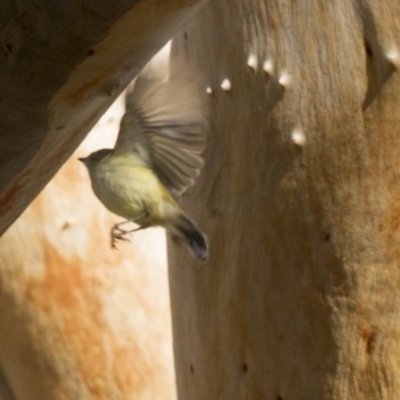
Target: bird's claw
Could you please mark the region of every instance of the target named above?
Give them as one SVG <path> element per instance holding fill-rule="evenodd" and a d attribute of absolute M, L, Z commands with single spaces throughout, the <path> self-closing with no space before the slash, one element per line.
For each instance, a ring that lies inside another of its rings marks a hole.
<path fill-rule="evenodd" d="M 125 236 L 127 235 L 130 235 L 131 232 L 120 228 L 118 226 L 114 226 L 111 231 L 111 248 L 113 249 L 117 249 L 116 244 L 118 240 L 129 242 L 131 240 Z"/>
<path fill-rule="evenodd" d="M 129 235 L 136 231 L 143 229 L 143 225 L 138 228 L 130 230 L 126 230 L 120 227 L 123 225 L 130 222 L 134 222 L 135 223 L 144 219 L 148 217 L 150 213 L 146 212 L 133 219 L 127 220 L 118 224 L 114 225 L 111 231 L 111 248 L 113 249 L 117 249 L 116 244 L 117 241 L 120 240 L 129 242 L 131 240 L 125 236 Z"/>

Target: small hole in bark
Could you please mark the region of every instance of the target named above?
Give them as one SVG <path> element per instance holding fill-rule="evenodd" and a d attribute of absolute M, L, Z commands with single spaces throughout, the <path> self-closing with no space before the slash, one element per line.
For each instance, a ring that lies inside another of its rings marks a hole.
<path fill-rule="evenodd" d="M 283 399 L 279 394 L 276 399 L 277 400 L 283 400 Z"/>
<path fill-rule="evenodd" d="M 365 40 L 364 45 L 365 43 L 365 48 L 367 55 L 371 57 L 373 56 L 373 52 L 371 47 L 369 43 Z"/>
<path fill-rule="evenodd" d="M 184 35 L 184 39 L 187 40 L 188 38 L 187 32 L 185 30 Z"/>
<path fill-rule="evenodd" d="M 190 365 L 190 372 L 193 376 L 194 372 L 194 367 L 191 363 Z"/>
<path fill-rule="evenodd" d="M 324 242 L 328 242 L 330 240 L 331 236 L 330 232 L 329 234 L 328 232 L 325 236 L 324 240 L 326 241 Z"/>
<path fill-rule="evenodd" d="M 87 51 L 87 55 L 92 56 L 94 53 L 94 51 L 95 50 L 91 49 Z"/>
<path fill-rule="evenodd" d="M 212 208 L 210 211 L 210 216 L 212 217 L 216 217 L 220 215 L 220 213 L 218 209 L 216 208 Z"/>
<path fill-rule="evenodd" d="M 375 347 L 376 341 L 376 332 L 362 331 L 362 336 L 365 342 L 366 347 L 366 351 L 369 356 L 373 351 Z"/>
<path fill-rule="evenodd" d="M 243 363 L 242 366 L 243 371 L 246 373 L 248 372 L 248 365 L 245 363 Z"/>
<path fill-rule="evenodd" d="M 66 220 L 62 226 L 61 225 L 61 230 L 68 230 L 66 229 L 70 228 L 70 223 L 67 221 Z"/>
<path fill-rule="evenodd" d="M 370 354 L 371 354 L 375 346 L 376 338 L 375 334 L 373 332 L 368 339 L 367 344 L 367 353 Z"/>
<path fill-rule="evenodd" d="M 10 43 L 6 43 L 5 46 L 7 50 L 11 53 L 13 50 L 13 45 Z"/>

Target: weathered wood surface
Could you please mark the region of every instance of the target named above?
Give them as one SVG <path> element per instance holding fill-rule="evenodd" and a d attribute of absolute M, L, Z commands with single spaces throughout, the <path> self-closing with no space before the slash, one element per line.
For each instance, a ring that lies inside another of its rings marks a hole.
<path fill-rule="evenodd" d="M 123 108 L 121 101 L 104 116 L 79 149 L 9 230 L 0 238 L 0 362 L 3 370 L 0 376 L 0 399 L 5 400 L 77 400 L 82 399 L 127 400 L 175 400 L 176 395 L 172 354 L 172 341 L 166 260 L 165 234 L 161 229 L 151 229 L 134 234 L 131 243 L 120 243 L 118 252 L 111 250 L 109 239 L 110 227 L 120 219 L 110 214 L 92 193 L 86 168 L 76 159 L 98 149 L 113 146 Z"/>
<path fill-rule="evenodd" d="M 93 125 L 146 63 L 178 30 L 197 8 L 200 0 L 116 0 L 83 0 L 71 2 L 49 0 L 34 2 L 7 0 L 0 5 L 0 116 L 0 235 L 15 220 L 73 152 Z"/>
<path fill-rule="evenodd" d="M 171 242 L 170 273 L 175 351 L 179 398 L 183 400 L 225 399 L 272 400 L 349 399 L 400 399 L 400 80 L 399 67 L 400 31 L 400 3 L 396 0 L 335 1 L 245 0 L 216 0 L 208 3 L 181 35 L 176 54 L 202 67 L 213 91 L 207 163 L 199 183 L 184 200 L 186 208 L 208 234 L 210 241 L 210 261 L 200 268 Z M 220 86 L 225 77 L 230 80 L 231 88 L 224 91 Z"/>

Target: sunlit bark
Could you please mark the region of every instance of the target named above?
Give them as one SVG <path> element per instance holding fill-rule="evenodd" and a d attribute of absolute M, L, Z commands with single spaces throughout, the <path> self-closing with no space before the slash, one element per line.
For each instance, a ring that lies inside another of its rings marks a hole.
<path fill-rule="evenodd" d="M 196 267 L 190 258 L 171 243 L 170 270 L 175 351 L 179 397 L 183 400 L 226 399 L 300 400 L 321 399 L 400 399 L 400 183 L 400 77 L 399 73 L 400 5 L 398 1 L 346 1 L 232 0 L 210 1 L 180 37 L 176 54 L 200 65 L 209 80 L 211 109 L 210 132 L 206 166 L 199 185 L 193 189 L 183 203 L 210 237 L 210 260 L 206 266 Z"/>

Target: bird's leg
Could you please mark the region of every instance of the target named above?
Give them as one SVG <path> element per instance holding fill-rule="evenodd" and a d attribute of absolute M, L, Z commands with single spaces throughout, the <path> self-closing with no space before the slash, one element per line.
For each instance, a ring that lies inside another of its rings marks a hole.
<path fill-rule="evenodd" d="M 114 231 L 117 231 L 122 234 L 127 233 L 128 233 L 132 230 L 126 230 L 121 228 L 122 225 L 132 222 L 135 222 L 136 219 L 129 219 L 127 220 L 114 225 L 115 226 L 111 229 Z"/>
<path fill-rule="evenodd" d="M 141 229 L 143 229 L 143 227 L 136 228 L 132 230 L 127 230 L 120 227 L 123 225 L 131 222 L 136 223 L 142 220 L 148 218 L 149 214 L 147 211 L 134 218 L 130 219 L 127 220 L 114 225 L 111 231 L 111 247 L 116 250 L 116 244 L 117 240 L 128 241 L 130 240 L 125 236 Z"/>

